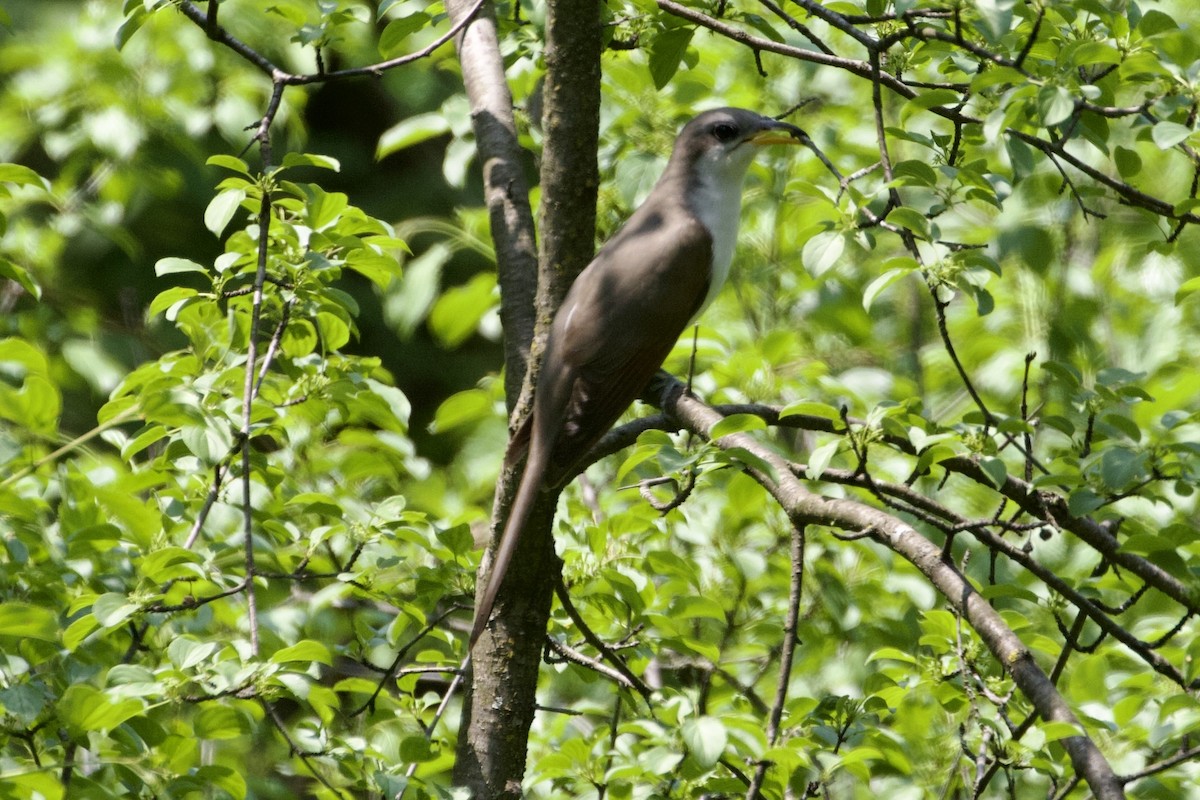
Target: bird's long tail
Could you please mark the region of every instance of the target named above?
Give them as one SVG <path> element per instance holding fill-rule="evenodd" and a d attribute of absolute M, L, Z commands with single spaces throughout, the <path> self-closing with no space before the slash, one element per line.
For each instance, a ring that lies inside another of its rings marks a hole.
<path fill-rule="evenodd" d="M 529 449 L 528 459 L 498 546 L 495 553 L 485 589 L 476 604 L 475 616 L 469 642 L 469 652 L 473 649 L 490 616 L 498 593 L 522 533 L 539 495 L 547 465 L 549 453 L 540 445 L 536 431 Z"/>

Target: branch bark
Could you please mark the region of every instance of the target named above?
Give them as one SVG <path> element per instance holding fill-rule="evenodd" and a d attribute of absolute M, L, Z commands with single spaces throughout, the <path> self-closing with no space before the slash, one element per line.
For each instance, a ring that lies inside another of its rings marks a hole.
<path fill-rule="evenodd" d="M 505 336 L 506 395 L 510 409 L 514 406 L 526 371 L 529 347 L 534 331 L 534 300 L 537 284 L 537 251 L 533 216 L 529 203 L 529 187 L 524 166 L 530 158 L 518 143 L 512 96 L 507 84 L 497 35 L 495 12 L 491 2 L 485 2 L 470 23 L 463 28 L 456 41 L 470 106 L 484 182 L 485 198 L 496 255 L 502 301 L 500 314 Z M 447 9 L 455 26 L 474 11 L 476 3 L 465 0 L 448 0 Z"/>
<path fill-rule="evenodd" d="M 1044 720 L 1068 722 L 1083 731 L 1082 724 L 1026 647 L 995 610 L 954 566 L 943 558 L 942 549 L 899 518 L 853 500 L 828 498 L 813 494 L 793 475 L 787 461 L 746 433 L 734 433 L 714 442 L 724 449 L 743 448 L 770 466 L 770 472 L 747 466 L 746 471 L 775 498 L 796 526 L 814 524 L 861 532 L 905 558 L 922 572 L 963 618 L 971 625 L 996 659 L 1008 670 L 1015 683 Z M 1083 733 L 1061 740 L 1074 767 L 1099 800 L 1122 800 L 1125 796 L 1122 783 L 1090 737 Z M 687 393 L 680 382 L 671 379 L 662 383 L 662 408 L 687 430 L 703 437 L 723 416 L 716 410 Z"/>
<path fill-rule="evenodd" d="M 515 167 L 520 155 L 511 118 L 512 99 L 506 85 L 495 29 L 494 11 L 489 3 L 463 32 L 458 44 L 479 145 L 498 256 L 506 346 L 506 393 L 515 425 L 527 412 L 525 400 L 536 377 L 537 347 L 529 347 L 536 337 L 543 337 L 568 285 L 591 259 L 594 244 L 601 37 L 600 6 L 592 0 L 561 0 L 548 4 L 543 123 L 545 142 L 542 164 L 541 268 L 533 250 L 533 227 L 527 204 L 528 190 Z M 507 579 L 497 598 L 493 622 L 475 646 L 463 709 L 454 781 L 471 789 L 475 798 L 518 798 L 526 761 L 527 740 L 536 707 L 536 687 L 552 592 L 559 567 L 550 533 L 556 497 L 546 495 L 521 536 Z M 504 527 L 521 459 L 508 459 L 497 493 L 494 534 Z M 486 585 L 492 563 L 486 558 L 479 575 L 480 591 Z M 448 2 L 452 17 L 469 7 L 463 0 Z"/>
<path fill-rule="evenodd" d="M 507 85 L 492 3 L 486 1 L 456 40 L 475 131 L 502 295 L 501 316 L 505 337 L 506 396 L 510 409 L 515 406 L 526 371 L 535 320 L 534 299 L 537 282 L 537 258 L 534 225 L 523 164 L 527 156 L 518 143 L 511 93 Z M 477 648 L 477 656 L 467 675 L 454 775 L 455 783 L 470 788 L 476 798 L 519 797 L 527 750 L 526 739 L 533 714 L 539 653 L 506 649 L 490 638 Z M 473 11 L 474 3 L 469 0 L 448 0 L 447 9 L 456 25 Z M 514 478 L 511 471 L 501 479 L 496 508 L 506 514 Z M 549 598 L 549 583 L 543 593 Z"/>

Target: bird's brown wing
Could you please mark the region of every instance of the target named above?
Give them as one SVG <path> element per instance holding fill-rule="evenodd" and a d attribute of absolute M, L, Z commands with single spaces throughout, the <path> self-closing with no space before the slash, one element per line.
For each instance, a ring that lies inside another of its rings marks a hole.
<path fill-rule="evenodd" d="M 676 219 L 651 218 L 629 226 L 601 252 L 572 288 L 555 323 L 555 356 L 570 367 L 571 383 L 555 424 L 559 429 L 544 483 L 552 486 L 571 476 L 579 462 L 635 400 L 658 369 L 702 303 L 708 288 L 711 273 L 712 241 L 705 227 L 689 215 L 680 214 Z"/>
<path fill-rule="evenodd" d="M 635 399 L 658 368 L 705 298 L 711 273 L 712 243 L 706 228 L 691 216 L 680 212 L 672 218 L 639 210 L 575 281 L 554 319 L 543 360 L 530 421 L 518 432 L 521 440 L 528 436 L 528 457 L 501 540 L 496 548 L 488 582 L 479 597 L 470 642 L 473 649 L 486 624 L 521 535 L 542 488 L 556 486 L 573 475 L 584 456 Z"/>

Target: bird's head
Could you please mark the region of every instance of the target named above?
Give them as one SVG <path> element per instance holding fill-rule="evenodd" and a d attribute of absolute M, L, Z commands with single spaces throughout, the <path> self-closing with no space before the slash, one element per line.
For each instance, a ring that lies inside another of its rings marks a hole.
<path fill-rule="evenodd" d="M 758 149 L 769 144 L 803 144 L 809 138 L 800 128 L 744 109 L 734 108 L 720 108 L 701 113 L 685 126 L 678 137 L 672 158 L 680 158 L 702 173 L 721 182 L 732 179 L 740 182 Z"/>

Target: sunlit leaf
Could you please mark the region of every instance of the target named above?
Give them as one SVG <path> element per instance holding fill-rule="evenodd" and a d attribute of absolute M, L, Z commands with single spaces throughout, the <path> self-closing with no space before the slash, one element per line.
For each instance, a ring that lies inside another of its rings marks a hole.
<path fill-rule="evenodd" d="M 246 191 L 238 189 L 230 189 L 218 193 L 209 204 L 205 211 L 204 218 L 205 227 L 215 235 L 220 236 L 239 208 L 241 203 L 246 197 Z"/>
<path fill-rule="evenodd" d="M 57 641 L 59 633 L 59 625 L 57 617 L 51 610 L 17 602 L 0 603 L 0 636 L 20 638 L 32 638 L 52 642 Z"/>
<path fill-rule="evenodd" d="M 405 119 L 380 135 L 375 157 L 380 160 L 398 151 L 447 133 L 451 130 L 449 121 L 441 113 L 426 113 L 412 116 Z"/>
<path fill-rule="evenodd" d="M 724 725 L 716 717 L 703 716 L 685 721 L 681 729 L 683 739 L 690 753 L 703 768 L 711 767 L 722 757 L 728 743 L 728 734 Z"/>

